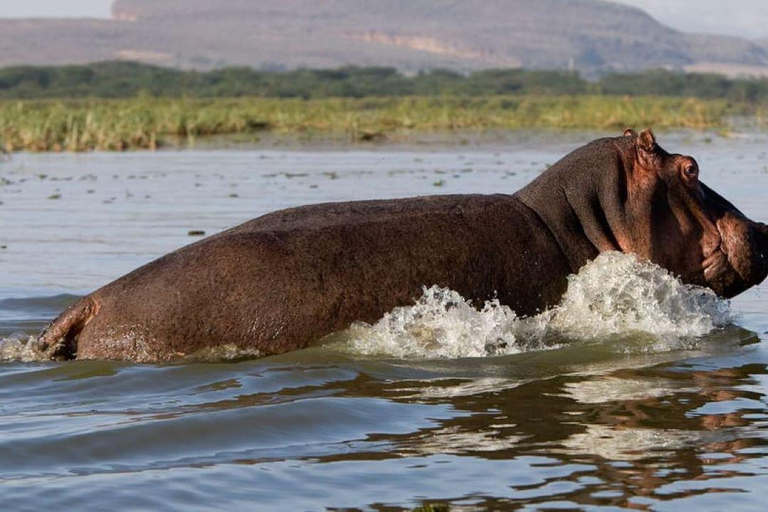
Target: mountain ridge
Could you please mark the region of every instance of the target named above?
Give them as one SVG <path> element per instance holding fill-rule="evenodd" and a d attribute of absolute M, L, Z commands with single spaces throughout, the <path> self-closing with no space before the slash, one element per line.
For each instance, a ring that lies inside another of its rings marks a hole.
<path fill-rule="evenodd" d="M 263 69 L 330 68 L 350 65 L 395 67 L 406 72 L 442 68 L 464 71 L 504 67 L 520 67 L 530 69 L 574 69 L 588 75 L 662 68 L 677 70 L 720 71 L 729 74 L 768 74 L 768 46 L 735 37 L 682 33 L 666 26 L 636 7 L 599 0 L 283 0 L 279 3 L 263 0 L 116 0 L 112 20 L 0 20 L 0 65 L 25 64 L 72 64 L 108 60 L 131 60 L 187 69 L 212 69 L 225 66 L 245 66 Z"/>

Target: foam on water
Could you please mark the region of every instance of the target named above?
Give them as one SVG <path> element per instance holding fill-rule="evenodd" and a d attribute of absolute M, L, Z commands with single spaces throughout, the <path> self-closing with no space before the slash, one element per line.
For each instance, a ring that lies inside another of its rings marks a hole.
<path fill-rule="evenodd" d="M 524 324 L 510 308 L 502 305 L 496 300 L 488 302 L 479 310 L 455 291 L 433 286 L 424 289 L 423 296 L 412 306 L 397 308 L 373 325 L 361 323 L 355 324 L 350 330 L 353 339 L 350 344 L 356 352 L 368 355 L 389 355 L 397 357 L 439 357 L 446 358 L 469 357 L 481 357 L 494 353 L 507 353 L 511 351 L 520 351 L 523 339 L 518 331 Z M 538 341 L 535 335 L 528 339 Z"/>
<path fill-rule="evenodd" d="M 22 332 L 17 332 L 6 338 L 0 338 L 0 362 L 36 362 L 48 360 L 48 358 L 44 352 L 39 349 L 36 338 L 28 335 Z"/>
<path fill-rule="evenodd" d="M 352 351 L 365 355 L 432 358 L 480 357 L 555 348 L 569 340 L 603 340 L 611 335 L 614 339 L 641 339 L 643 344 L 623 344 L 619 349 L 627 351 L 661 352 L 691 347 L 697 338 L 731 322 L 732 318 L 728 301 L 719 298 L 709 289 L 684 284 L 667 271 L 655 265 L 621 253 L 603 253 L 569 278 L 567 291 L 560 305 L 533 317 L 520 318 L 509 308 L 495 300 L 487 302 L 478 309 L 456 292 L 438 287 L 424 288 L 423 296 L 412 306 L 397 308 L 373 325 L 357 324 L 350 331 L 352 339 L 348 344 Z"/>

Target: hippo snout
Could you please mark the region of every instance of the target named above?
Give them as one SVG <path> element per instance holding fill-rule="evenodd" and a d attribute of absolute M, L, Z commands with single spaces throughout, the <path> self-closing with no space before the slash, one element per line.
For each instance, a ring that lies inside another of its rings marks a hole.
<path fill-rule="evenodd" d="M 762 223 L 757 223 L 757 227 L 756 244 L 758 256 L 763 262 L 764 266 L 768 267 L 768 224 Z M 765 271 L 768 273 L 768 270 Z"/>
<path fill-rule="evenodd" d="M 768 275 L 768 225 L 764 223 L 756 223 L 753 232 L 753 257 L 755 261 L 756 272 L 754 285 L 760 284 Z"/>
<path fill-rule="evenodd" d="M 729 212 L 718 221 L 718 227 L 721 237 L 719 252 L 714 254 L 707 263 L 711 266 L 704 271 L 707 278 L 707 285 L 720 295 L 728 298 L 738 295 L 746 290 L 763 282 L 768 275 L 768 225 L 750 220 L 738 213 Z"/>
<path fill-rule="evenodd" d="M 763 238 L 763 243 L 768 244 L 768 225 L 764 223 L 757 223 L 757 228 L 758 230 L 761 234 Z"/>

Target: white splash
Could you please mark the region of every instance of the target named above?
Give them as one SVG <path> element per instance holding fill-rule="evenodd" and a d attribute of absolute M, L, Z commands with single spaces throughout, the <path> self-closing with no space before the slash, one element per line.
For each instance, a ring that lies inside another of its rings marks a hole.
<path fill-rule="evenodd" d="M 635 256 L 619 253 L 603 253 L 568 279 L 568 288 L 560 305 L 534 317 L 520 318 L 509 308 L 494 300 L 478 309 L 456 292 L 436 287 L 424 288 L 423 296 L 412 306 L 398 308 L 387 314 L 374 325 L 357 324 L 351 328 L 349 345 L 353 352 L 365 355 L 384 355 L 398 357 L 433 358 L 481 357 L 555 348 L 564 340 L 597 340 L 613 335 L 626 336 L 640 334 L 646 341 L 642 350 L 649 352 L 663 352 L 688 347 L 693 340 L 731 322 L 730 305 L 709 289 L 684 284 L 667 271 L 653 264 L 638 260 Z"/>
<path fill-rule="evenodd" d="M 0 362 L 29 362 L 44 361 L 48 359 L 44 353 L 39 349 L 36 338 L 28 335 L 22 332 L 17 332 L 6 338 L 0 338 Z"/>
<path fill-rule="evenodd" d="M 532 336 L 526 337 L 520 335 L 522 329 L 528 322 L 520 321 L 514 311 L 495 300 L 488 302 L 479 310 L 457 292 L 433 286 L 424 289 L 423 296 L 412 306 L 397 308 L 373 325 L 357 323 L 349 330 L 352 337 L 351 345 L 355 352 L 368 355 L 378 354 L 399 357 L 451 358 L 468 357 L 484 357 L 490 354 L 503 354 L 519 352 L 540 347 L 539 326 L 533 326 Z M 535 347 L 523 346 L 526 339 L 532 341 Z"/>
<path fill-rule="evenodd" d="M 665 269 L 651 263 L 639 260 L 634 255 L 612 252 L 602 254 L 581 269 L 578 274 L 569 277 L 567 291 L 560 306 L 551 311 L 550 329 L 556 329 L 569 336 L 583 339 L 621 333 L 642 332 L 660 337 L 689 338 L 702 336 L 732 321 L 729 301 L 720 298 L 708 288 L 684 284 Z"/>

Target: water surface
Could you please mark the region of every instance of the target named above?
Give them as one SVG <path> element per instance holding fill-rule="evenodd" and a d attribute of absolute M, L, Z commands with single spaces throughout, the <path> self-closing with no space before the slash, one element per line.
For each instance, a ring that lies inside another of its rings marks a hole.
<path fill-rule="evenodd" d="M 678 331 L 604 333 L 594 338 L 567 337 L 558 345 L 488 357 L 399 355 L 327 346 L 256 361 L 147 366 L 101 362 L 50 363 L 13 361 L 0 364 L 0 504 L 4 510 L 76 509 L 167 510 L 239 509 L 251 510 L 408 509 L 427 503 L 448 503 L 457 509 L 624 508 L 663 510 L 764 510 L 768 480 L 768 349 L 768 302 L 763 285 L 732 302 L 733 322 L 701 337 L 682 336 Z M 509 145 L 335 150 L 246 150 L 74 155 L 17 155 L 0 167 L 0 336 L 11 347 L 14 332 L 34 333 L 75 298 L 168 251 L 195 240 L 190 231 L 216 232 L 277 208 L 317 202 L 440 193 L 513 192 L 583 140 L 574 134 L 565 139 L 521 139 Z M 768 160 L 765 136 L 747 135 L 729 139 L 681 134 L 659 137 L 663 147 L 696 155 L 705 181 L 753 218 L 768 219 Z M 486 317 L 460 317 L 449 322 L 438 311 L 433 331 L 485 325 Z"/>

